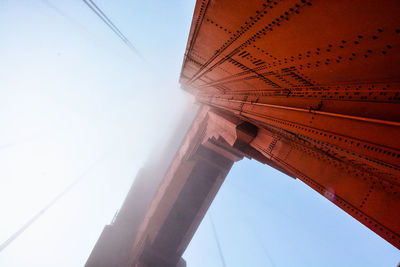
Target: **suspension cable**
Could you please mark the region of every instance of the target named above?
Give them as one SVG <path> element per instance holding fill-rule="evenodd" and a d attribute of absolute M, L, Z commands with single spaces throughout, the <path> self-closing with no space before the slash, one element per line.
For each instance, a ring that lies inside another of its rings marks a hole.
<path fill-rule="evenodd" d="M 214 238 L 215 238 L 218 249 L 219 254 L 221 261 L 223 267 L 226 267 L 225 259 L 224 258 L 222 249 L 219 240 L 216 229 L 215 225 L 212 218 L 211 213 L 209 213 L 209 218 L 212 226 Z"/>
<path fill-rule="evenodd" d="M 92 0 L 83 0 L 84 3 L 102 20 L 119 38 L 127 45 L 130 50 L 134 52 L 137 56 L 143 59 L 143 58 L 138 51 L 129 40 L 119 29 L 106 15 Z"/>
<path fill-rule="evenodd" d="M 70 184 L 59 194 L 52 200 L 42 209 L 36 214 L 28 221 L 17 231 L 13 234 L 5 241 L 0 245 L 0 252 L 2 251 L 16 239 L 40 217 L 50 208 L 58 202 L 62 197 L 68 193 L 80 182 L 85 178 L 86 178 L 88 173 L 91 172 L 98 163 L 105 158 L 105 154 L 96 160 L 84 171 L 82 173 L 77 179 Z"/>

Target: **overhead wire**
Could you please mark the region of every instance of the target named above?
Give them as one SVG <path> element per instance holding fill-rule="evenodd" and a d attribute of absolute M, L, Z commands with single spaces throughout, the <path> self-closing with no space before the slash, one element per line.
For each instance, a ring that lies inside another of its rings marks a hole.
<path fill-rule="evenodd" d="M 221 261 L 223 267 L 226 267 L 226 264 L 222 249 L 219 240 L 216 229 L 214 222 L 212 218 L 211 213 L 209 213 L 209 217 L 212 227 L 214 238 L 215 238 L 218 250 Z"/>
<path fill-rule="evenodd" d="M 261 239 L 259 235 L 256 233 L 252 227 L 250 227 L 253 233 L 253 234 L 257 240 L 260 245 L 265 256 L 268 260 L 272 267 L 274 267 L 276 266 L 275 262 L 272 257 L 269 250 L 268 249 L 265 244 Z"/>
<path fill-rule="evenodd" d="M 68 193 L 79 183 L 87 176 L 87 174 L 106 156 L 104 155 L 95 160 L 75 181 L 70 184 L 43 208 L 26 222 L 25 224 L 14 233 L 6 240 L 0 244 L 0 253 L 13 242 L 48 210 L 58 202 L 62 197 Z M 119 29 L 108 17 L 92 0 L 83 0 L 84 3 L 106 24 L 127 46 L 134 53 L 143 60 L 143 57 L 131 42 Z M 42 0 L 45 4 L 67 19 L 71 21 L 71 18 L 67 16 L 61 11 L 53 5 L 46 0 Z M 5 148 L 13 144 L 7 144 L 0 147 L 1 148 Z"/>
<path fill-rule="evenodd" d="M 258 234 L 255 232 L 254 227 L 248 227 L 252 230 L 251 231 L 261 247 L 264 254 L 271 266 L 274 267 L 276 266 L 275 262 L 270 253 L 267 247 Z M 262 199 L 258 198 L 242 189 L 241 187 L 234 184 L 235 183 L 229 182 L 231 183 L 226 183 L 243 195 L 261 204 L 266 203 Z M 293 219 L 281 210 L 277 209 L 278 212 L 285 217 L 290 220 L 292 220 Z M 275 206 L 271 205 L 268 205 L 270 208 Z M 270 204 L 272 203 L 267 203 Z"/>
<path fill-rule="evenodd" d="M 85 178 L 86 178 L 88 173 L 93 170 L 95 166 L 105 158 L 106 154 L 105 154 L 101 156 L 96 160 L 84 171 L 82 173 L 77 179 L 70 184 L 60 193 L 52 200 L 42 209 L 37 213 L 29 220 L 19 229 L 0 245 L 0 252 L 2 251 L 16 239 L 27 229 L 39 218 L 49 209 L 57 203 L 62 197 L 68 193 L 80 182 Z"/>
<path fill-rule="evenodd" d="M 100 19 L 118 36 L 127 46 L 127 47 L 139 57 L 143 60 L 142 56 L 139 52 L 134 46 L 131 42 L 119 29 L 108 17 L 92 0 L 83 0 L 83 1 Z"/>
<path fill-rule="evenodd" d="M 78 21 L 76 20 L 67 13 L 63 11 L 63 10 L 59 8 L 50 1 L 48 0 L 42 0 L 43 5 L 44 4 L 54 12 L 60 16 L 72 25 L 82 33 L 84 34 L 86 38 L 92 41 L 95 39 L 95 38 L 92 32 Z"/>

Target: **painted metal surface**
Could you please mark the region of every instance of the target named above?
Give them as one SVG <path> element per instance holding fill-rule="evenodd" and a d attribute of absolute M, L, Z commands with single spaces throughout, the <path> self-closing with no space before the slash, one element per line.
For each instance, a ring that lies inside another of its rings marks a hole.
<path fill-rule="evenodd" d="M 133 187 L 114 223 L 106 227 L 85 266 L 186 266 L 181 257 L 233 163 L 244 157 L 253 158 L 305 183 L 396 247 L 400 249 L 400 87 L 400 2 L 389 0 L 382 1 L 374 0 L 357 1 L 337 0 L 282 0 L 270 1 L 248 0 L 197 0 L 180 79 L 183 88 L 194 95 L 203 105 L 165 174 L 143 175 Z M 153 194 L 142 194 L 149 191 Z"/>
<path fill-rule="evenodd" d="M 163 156 L 159 162 L 153 162 L 151 168 L 144 168 L 138 175 L 120 211 L 113 222 L 104 229 L 85 266 L 89 267 L 132 266 L 186 266 L 185 262 L 181 257 L 234 162 L 240 160 L 245 155 L 242 151 L 246 146 L 251 153 L 250 143 L 256 136 L 258 129 L 251 124 L 230 115 L 222 114 L 204 105 L 200 110 L 176 153 L 172 149 L 162 152 Z M 173 157 L 169 165 L 167 159 Z"/>
<path fill-rule="evenodd" d="M 277 1 L 199 0 L 196 5 L 180 80 L 184 89 L 194 94 L 199 102 L 230 113 L 257 126 L 260 132 L 250 145 L 280 168 L 305 182 L 396 247 L 400 248 L 400 55 L 400 3 L 396 1 L 343 1 Z"/>

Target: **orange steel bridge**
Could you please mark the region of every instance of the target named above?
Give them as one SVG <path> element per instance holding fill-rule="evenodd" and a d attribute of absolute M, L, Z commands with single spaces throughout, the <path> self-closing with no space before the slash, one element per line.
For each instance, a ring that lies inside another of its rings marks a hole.
<path fill-rule="evenodd" d="M 255 159 L 307 184 L 395 247 L 400 248 L 400 15 L 400 2 L 387 0 L 348 1 L 344 0 L 278 0 L 274 1 L 248 0 L 197 0 L 180 78 L 183 89 L 191 93 L 202 106 L 165 172 L 145 170 L 139 174 L 120 212 L 113 223 L 107 225 L 85 266 L 186 266 L 181 257 L 233 163 L 245 157 Z"/>

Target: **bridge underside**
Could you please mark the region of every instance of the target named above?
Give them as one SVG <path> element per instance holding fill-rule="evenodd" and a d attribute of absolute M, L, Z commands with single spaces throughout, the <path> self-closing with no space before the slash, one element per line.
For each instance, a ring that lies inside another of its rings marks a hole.
<path fill-rule="evenodd" d="M 119 214 L 115 223 L 107 227 L 88 261 L 87 266 L 185 266 L 181 256 L 233 163 L 244 157 L 252 158 L 277 169 L 294 178 L 301 180 L 396 247 L 400 249 L 400 68 L 400 5 L 398 1 L 344 1 L 281 1 L 197 0 L 180 79 L 183 88 L 194 95 L 203 105 L 193 123 L 166 173 L 159 178 L 150 197 L 133 207 L 141 188 L 147 186 L 144 177 L 141 184 L 134 186 L 124 205 L 125 211 Z"/>

